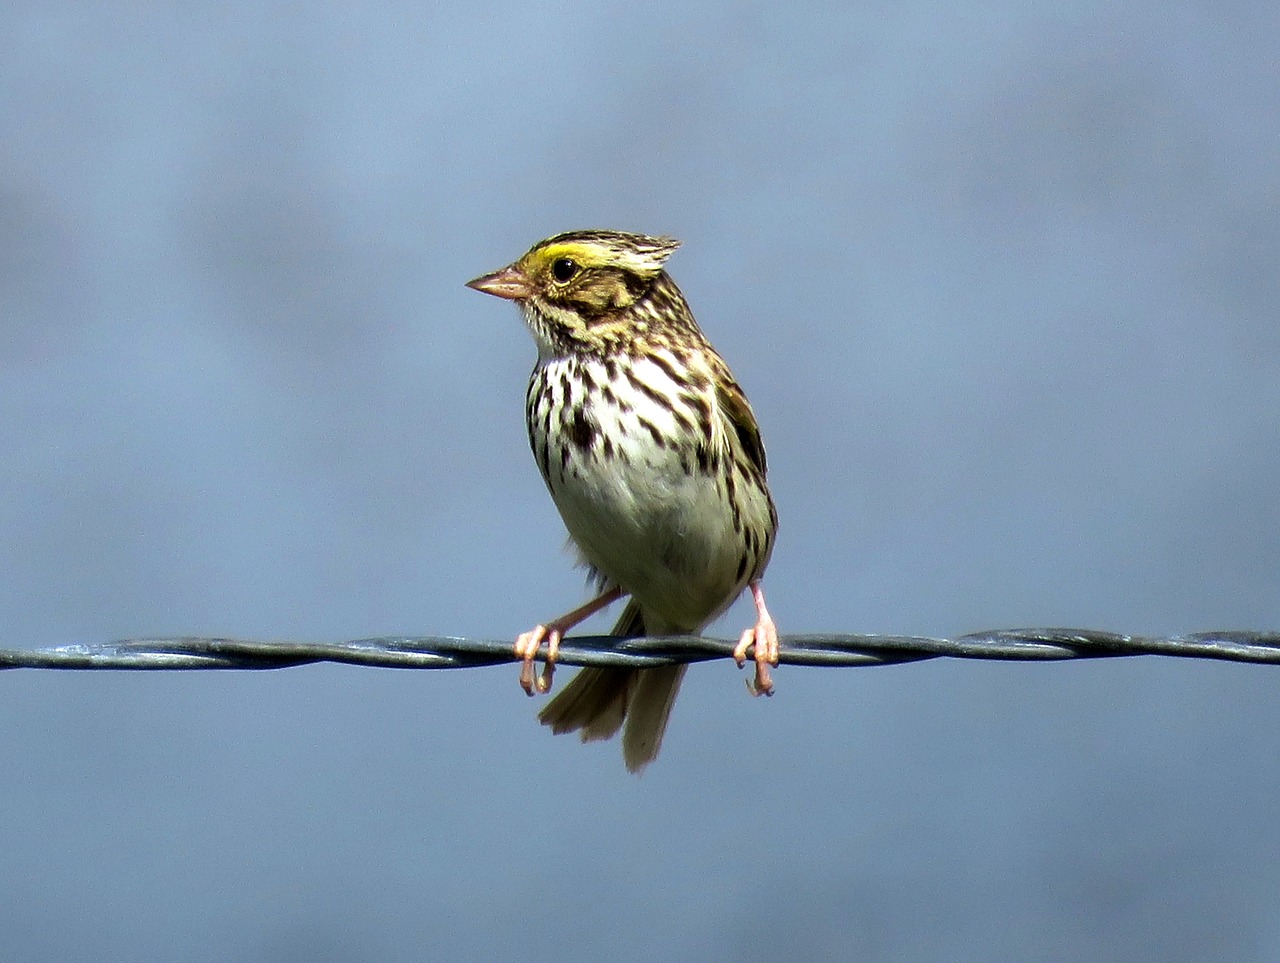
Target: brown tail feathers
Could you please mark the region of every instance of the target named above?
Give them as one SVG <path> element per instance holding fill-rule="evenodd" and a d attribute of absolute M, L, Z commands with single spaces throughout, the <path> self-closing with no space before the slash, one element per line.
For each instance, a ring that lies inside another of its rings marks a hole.
<path fill-rule="evenodd" d="M 583 668 L 546 706 L 539 715 L 539 720 L 557 734 L 580 731 L 583 742 L 610 739 L 626 723 L 622 741 L 624 761 L 629 771 L 637 774 L 658 755 L 665 729 L 687 666 L 675 665 L 643 669 L 603 668 Z M 642 614 L 634 599 L 630 598 L 611 634 L 623 637 L 643 636 L 646 631 Z"/>

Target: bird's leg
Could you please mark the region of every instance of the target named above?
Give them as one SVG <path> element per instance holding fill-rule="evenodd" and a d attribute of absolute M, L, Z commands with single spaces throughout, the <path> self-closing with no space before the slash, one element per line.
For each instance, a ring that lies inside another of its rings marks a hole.
<path fill-rule="evenodd" d="M 746 683 L 749 690 L 754 696 L 774 694 L 769 666 L 779 664 L 779 645 L 777 629 L 766 607 L 763 590 L 759 581 L 752 581 L 749 586 L 754 600 L 757 614 L 756 624 L 743 632 L 732 656 L 740 668 L 745 664 L 748 649 L 754 647 L 754 658 L 756 666 L 755 681 Z"/>
<path fill-rule="evenodd" d="M 528 695 L 548 692 L 551 687 L 554 665 L 563 633 L 615 601 L 623 594 L 621 588 L 614 586 L 580 607 L 545 624 L 539 624 L 533 629 L 518 636 L 514 646 L 514 654 L 522 660 L 520 683 Z M 535 679 L 534 662 L 543 639 L 549 644 L 542 675 Z"/>

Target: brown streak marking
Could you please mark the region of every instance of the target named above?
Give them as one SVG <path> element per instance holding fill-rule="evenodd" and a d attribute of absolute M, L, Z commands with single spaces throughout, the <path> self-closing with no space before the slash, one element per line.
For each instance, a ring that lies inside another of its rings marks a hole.
<path fill-rule="evenodd" d="M 598 427 L 581 407 L 575 409 L 571 418 L 566 421 L 565 427 L 567 436 L 570 442 L 583 452 L 589 451 L 599 432 Z"/>
<path fill-rule="evenodd" d="M 661 354 L 657 353 L 650 353 L 647 357 L 654 364 L 661 368 L 672 382 L 682 387 L 687 387 L 689 383 L 687 376 L 676 368 L 671 361 Z"/>
<path fill-rule="evenodd" d="M 625 376 L 634 388 L 648 397 L 661 407 L 669 411 L 674 410 L 673 402 L 669 397 L 653 388 L 641 380 L 628 368 L 625 372 Z"/>
<path fill-rule="evenodd" d="M 645 428 L 651 435 L 654 442 L 659 448 L 665 449 L 667 445 L 666 439 L 656 425 L 644 417 L 639 417 L 637 420 L 641 427 Z"/>

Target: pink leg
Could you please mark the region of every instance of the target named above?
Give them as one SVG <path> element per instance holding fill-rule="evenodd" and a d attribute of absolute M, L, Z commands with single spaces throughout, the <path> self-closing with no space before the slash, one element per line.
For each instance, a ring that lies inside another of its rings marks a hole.
<path fill-rule="evenodd" d="M 773 686 L 769 666 L 776 666 L 779 661 L 779 646 L 777 628 L 766 608 L 763 589 L 758 581 L 749 583 L 757 613 L 756 624 L 743 632 L 732 656 L 740 668 L 745 664 L 748 649 L 753 647 L 756 670 L 754 684 L 748 681 L 748 689 L 754 695 L 773 695 Z"/>
<path fill-rule="evenodd" d="M 522 660 L 520 683 L 528 695 L 548 692 L 551 687 L 554 665 L 563 633 L 615 601 L 624 594 L 620 588 L 614 587 L 576 609 L 546 624 L 539 624 L 533 629 L 518 636 L 514 646 L 514 655 Z M 543 674 L 536 680 L 534 664 L 540 646 L 544 639 L 549 643 Z"/>

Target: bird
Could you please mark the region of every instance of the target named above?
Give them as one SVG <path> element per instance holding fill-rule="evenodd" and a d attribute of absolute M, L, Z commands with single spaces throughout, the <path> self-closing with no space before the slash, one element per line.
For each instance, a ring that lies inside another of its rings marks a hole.
<path fill-rule="evenodd" d="M 580 229 L 541 240 L 511 265 L 466 282 L 471 289 L 516 302 L 537 346 L 537 358 L 526 392 L 525 412 L 531 451 L 557 509 L 599 593 L 586 604 L 517 636 L 513 653 L 521 662 L 520 686 L 530 695 L 549 691 L 560 643 L 566 631 L 625 595 L 630 597 L 611 634 L 622 637 L 698 634 L 748 589 L 755 606 L 756 621 L 742 633 L 732 655 L 741 669 L 750 651 L 756 666 L 752 694 L 773 694 L 771 668 L 779 662 L 778 631 L 766 605 L 762 580 L 775 544 L 778 516 L 767 482 L 766 453 L 754 412 L 726 363 L 707 340 L 665 264 L 681 243 L 673 237 Z M 638 774 L 657 756 L 687 665 L 642 668 L 586 667 L 541 710 L 539 720 L 557 734 L 579 731 L 583 742 L 612 738 L 623 726 L 622 751 L 627 770 Z M 535 659 L 546 641 L 543 673 L 536 676 Z"/>

